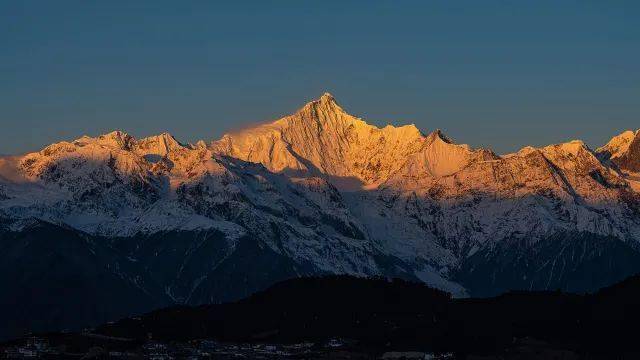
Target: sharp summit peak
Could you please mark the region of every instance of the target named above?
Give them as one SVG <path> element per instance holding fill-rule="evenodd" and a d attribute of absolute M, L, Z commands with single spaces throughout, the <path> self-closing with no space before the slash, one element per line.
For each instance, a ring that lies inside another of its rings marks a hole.
<path fill-rule="evenodd" d="M 328 104 L 337 105 L 337 103 L 336 99 L 332 94 L 328 92 L 324 92 L 320 97 L 316 99 L 309 102 L 308 104 Z"/>
<path fill-rule="evenodd" d="M 444 134 L 442 130 L 438 128 L 431 132 L 427 137 L 429 139 L 436 140 L 434 139 L 439 139 L 446 143 L 452 144 L 454 142 L 451 138 Z"/>

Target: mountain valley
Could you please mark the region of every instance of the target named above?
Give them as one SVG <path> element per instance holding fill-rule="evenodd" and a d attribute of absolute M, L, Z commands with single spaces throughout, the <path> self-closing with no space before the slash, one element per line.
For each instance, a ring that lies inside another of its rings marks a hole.
<path fill-rule="evenodd" d="M 537 148 L 527 147 L 506 156 L 456 143 L 438 129 L 426 135 L 413 125 L 379 128 L 347 113 L 329 93 L 281 119 L 230 133 L 217 140 L 184 145 L 167 133 L 138 140 L 122 131 L 52 144 L 37 152 L 0 158 L 0 280 L 2 288 L 0 317 L 9 319 L 0 330 L 2 339 L 26 332 L 83 328 L 173 304 L 201 305 L 239 300 L 280 281 L 298 277 L 343 274 L 361 277 L 389 277 L 421 282 L 460 297 L 497 295 L 509 290 L 563 290 L 577 293 L 592 292 L 640 272 L 640 139 L 638 132 L 626 131 L 595 151 L 579 140 Z"/>

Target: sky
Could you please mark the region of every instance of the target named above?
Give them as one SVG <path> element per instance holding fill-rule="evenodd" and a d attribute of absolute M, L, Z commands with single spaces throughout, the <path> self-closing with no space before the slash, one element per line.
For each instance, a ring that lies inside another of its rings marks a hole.
<path fill-rule="evenodd" d="M 538 146 L 581 138 L 594 149 L 622 130 L 640 128 L 640 1 L 495 1 L 491 0 L 423 1 L 86 1 L 0 1 L 0 154 L 14 154 L 37 150 L 52 142 L 105 133 L 119 128 L 139 138 L 167 131 L 183 142 L 217 139 L 225 132 L 286 115 L 325 92 L 331 92 L 347 111 L 377 125 L 415 123 L 425 134 L 438 128 L 456 141 L 507 153 L 528 145 Z"/>

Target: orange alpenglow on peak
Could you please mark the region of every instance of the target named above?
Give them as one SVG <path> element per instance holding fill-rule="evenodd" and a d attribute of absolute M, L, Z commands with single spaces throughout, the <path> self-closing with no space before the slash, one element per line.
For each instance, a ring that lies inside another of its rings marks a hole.
<path fill-rule="evenodd" d="M 308 103 L 295 113 L 270 123 L 264 124 L 225 136 L 211 145 L 214 152 L 261 164 L 274 172 L 301 171 L 339 177 L 357 179 L 365 187 L 376 186 L 390 179 L 393 174 L 401 174 L 417 167 L 434 176 L 446 175 L 461 169 L 476 153 L 466 145 L 458 145 L 438 130 L 425 137 L 415 125 L 376 127 L 344 111 L 331 94 L 325 93 L 318 99 Z"/>

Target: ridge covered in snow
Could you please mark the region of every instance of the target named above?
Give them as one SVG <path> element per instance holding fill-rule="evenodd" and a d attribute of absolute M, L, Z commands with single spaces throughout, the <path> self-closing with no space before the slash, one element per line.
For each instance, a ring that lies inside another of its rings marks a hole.
<path fill-rule="evenodd" d="M 636 132 L 628 131 L 613 138 L 609 143 L 594 152 L 579 140 L 538 148 L 526 147 L 516 153 L 500 156 L 487 149 L 476 149 L 456 143 L 438 129 L 426 135 L 413 125 L 376 127 L 346 112 L 329 93 L 323 95 L 287 117 L 228 134 L 208 144 L 184 145 L 167 133 L 139 139 L 120 131 L 53 144 L 24 156 L 0 158 L 0 216 L 12 231 L 20 231 L 34 219 L 71 228 L 93 236 L 115 239 L 177 231 L 190 232 L 212 231 L 226 239 L 217 255 L 231 256 L 245 240 L 295 263 L 295 273 L 345 273 L 361 275 L 399 275 L 412 277 L 460 295 L 467 293 L 455 274 L 479 254 L 490 260 L 497 249 L 507 246 L 521 252 L 558 234 L 587 234 L 615 239 L 636 248 L 640 234 L 640 200 L 635 172 L 640 171 L 640 142 Z M 173 299 L 193 298 L 196 285 L 205 281 L 205 274 L 190 280 L 189 290 L 178 295 L 181 284 L 166 285 Z M 560 273 L 554 266 L 549 279 Z"/>
<path fill-rule="evenodd" d="M 288 173 L 301 172 L 315 174 L 319 173 L 337 178 L 357 180 L 364 188 L 377 187 L 395 174 L 424 171 L 435 176 L 449 175 L 463 168 L 471 159 L 490 157 L 490 152 L 482 150 L 472 150 L 468 145 L 457 145 L 438 130 L 426 136 L 414 125 L 395 127 L 391 125 L 379 128 L 347 113 L 340 107 L 332 95 L 325 93 L 320 99 L 310 102 L 294 114 L 267 124 L 226 135 L 221 139 L 213 142 L 210 146 L 215 152 L 247 161 L 261 163 L 271 171 Z"/>
<path fill-rule="evenodd" d="M 639 131 L 628 130 L 618 135 L 613 137 L 607 144 L 597 149 L 596 152 L 600 154 L 604 154 L 610 159 L 618 158 L 622 156 L 629 151 L 629 147 L 636 137 Z"/>

